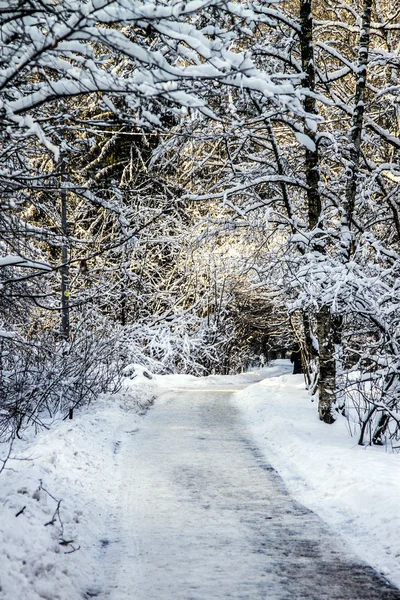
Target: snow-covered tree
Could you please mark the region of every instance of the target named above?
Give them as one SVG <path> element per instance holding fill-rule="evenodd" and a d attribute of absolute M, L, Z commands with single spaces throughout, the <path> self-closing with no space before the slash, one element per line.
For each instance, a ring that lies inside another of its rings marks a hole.
<path fill-rule="evenodd" d="M 4 316 L 4 339 L 15 344 L 14 329 L 25 349 L 41 338 L 43 328 L 30 339 L 26 336 L 45 309 L 50 316 L 46 320 L 48 348 L 38 352 L 33 361 L 15 346 L 15 353 L 31 373 L 38 370 L 36 358 L 57 355 L 53 348 L 57 327 L 51 315 L 63 314 L 61 338 L 69 338 L 75 346 L 79 319 L 89 300 L 93 310 L 88 322 L 104 316 L 126 322 L 138 312 L 126 300 L 129 287 L 137 293 L 137 306 L 144 307 L 149 296 L 159 312 L 166 314 L 174 302 L 154 281 L 159 266 L 172 261 L 170 241 L 164 243 L 175 212 L 163 209 L 169 202 L 166 183 L 147 180 L 154 187 L 150 192 L 141 190 L 142 181 L 128 192 L 122 188 L 128 180 L 132 188 L 132 154 L 126 162 L 122 142 L 130 154 L 141 146 L 127 140 L 142 137 L 149 144 L 151 130 L 165 131 L 180 118 L 191 118 L 192 112 L 213 116 L 212 101 L 222 86 L 236 90 L 248 89 L 298 110 L 303 110 L 291 86 L 279 86 L 264 72 L 258 70 L 250 55 L 241 46 L 241 38 L 249 35 L 241 25 L 254 16 L 250 7 L 221 0 L 187 2 L 159 0 L 137 1 L 113 0 L 73 1 L 14 0 L 0 3 L 0 139 L 0 190 L 3 201 L 1 217 L 2 296 L 12 299 Z M 148 221 L 152 224 L 163 216 L 157 243 L 151 242 L 152 257 L 144 251 L 147 241 L 133 257 L 132 243 Z M 15 430 L 21 427 L 20 417 L 29 421 L 36 412 L 30 406 L 17 411 Z M 21 321 L 16 316 L 29 306 L 28 323 L 21 338 Z M 151 206 L 149 199 L 158 185 L 165 186 L 156 205 Z M 38 405 L 52 407 L 51 393 Z M 7 385 L 13 381 L 13 368 L 7 366 Z M 55 280 L 61 272 L 61 303 Z M 69 324 L 69 310 L 76 316 L 71 331 Z M 60 355 L 73 355 L 72 346 Z M 261 9 L 260 19 L 269 18 Z M 107 270 L 114 275 L 106 281 Z"/>
<path fill-rule="evenodd" d="M 398 35 L 393 8 L 383 2 L 372 7 L 371 3 L 337 6 L 329 2 L 313 3 L 306 0 L 298 6 L 287 2 L 275 16 L 280 27 L 271 28 L 265 23 L 255 25 L 251 45 L 255 63 L 272 78 L 290 80 L 304 108 L 303 114 L 290 111 L 287 106 L 276 107 L 268 98 L 256 97 L 251 89 L 244 92 L 226 90 L 226 100 L 214 101 L 214 110 L 230 115 L 229 124 L 222 122 L 211 125 L 202 117 L 185 130 L 179 130 L 181 143 L 180 160 L 168 159 L 177 176 L 188 186 L 193 201 L 210 199 L 220 201 L 226 215 L 224 227 L 232 230 L 235 235 L 249 223 L 269 222 L 264 241 L 264 279 L 267 289 L 288 305 L 290 312 L 301 312 L 303 325 L 303 351 L 311 366 L 317 361 L 317 380 L 310 371 L 309 382 L 313 392 L 318 391 L 320 416 L 326 423 L 334 420 L 334 407 L 342 404 L 344 388 L 340 369 L 365 370 L 381 383 L 381 396 L 386 397 L 387 382 L 398 380 L 382 370 L 384 361 L 394 364 L 393 332 L 387 321 L 387 294 L 384 312 L 375 300 L 382 295 L 382 286 L 394 295 L 389 312 L 395 317 L 397 304 L 392 277 L 397 268 L 399 222 L 396 198 L 399 184 L 398 144 L 398 58 L 395 51 Z M 374 337 L 379 339 L 379 360 L 372 360 L 371 342 Z M 385 413 L 384 404 L 377 407 L 376 400 L 369 399 L 373 415 Z M 385 405 L 393 417 L 393 393 L 391 406 Z M 356 342 L 359 360 L 355 361 L 354 346 Z M 368 421 L 370 412 L 366 409 L 364 416 Z"/>

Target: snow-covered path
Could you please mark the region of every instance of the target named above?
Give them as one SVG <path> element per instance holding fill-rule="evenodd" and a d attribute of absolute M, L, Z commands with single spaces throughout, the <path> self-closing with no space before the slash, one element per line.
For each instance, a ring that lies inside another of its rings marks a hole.
<path fill-rule="evenodd" d="M 266 463 L 250 438 L 227 392 L 197 387 L 191 391 L 183 389 L 166 392 L 162 399 L 143 421 L 139 429 L 129 429 L 129 422 L 114 435 L 115 489 L 106 508 L 110 515 L 108 530 L 104 532 L 98 559 L 99 568 L 92 586 L 88 587 L 85 597 L 107 598 L 111 600 L 180 600 L 257 599 L 362 600 L 383 599 L 400 600 L 400 591 L 391 587 L 372 570 L 347 554 L 341 541 L 334 541 L 332 534 L 317 516 L 291 499 L 276 471 Z"/>

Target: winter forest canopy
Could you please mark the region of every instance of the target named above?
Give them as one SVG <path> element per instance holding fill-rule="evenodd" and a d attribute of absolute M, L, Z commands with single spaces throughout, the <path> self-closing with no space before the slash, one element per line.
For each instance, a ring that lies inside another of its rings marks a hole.
<path fill-rule="evenodd" d="M 140 363 L 155 372 L 226 373 L 245 369 L 256 354 L 300 344 L 306 381 L 323 421 L 330 423 L 342 411 L 359 442 L 380 444 L 400 438 L 400 7 L 390 0 L 274 0 L 0 0 L 0 187 L 0 435 L 8 443 L 27 426 L 41 427 L 43 414 L 63 414 L 118 385 L 121 374 L 131 363 Z"/>

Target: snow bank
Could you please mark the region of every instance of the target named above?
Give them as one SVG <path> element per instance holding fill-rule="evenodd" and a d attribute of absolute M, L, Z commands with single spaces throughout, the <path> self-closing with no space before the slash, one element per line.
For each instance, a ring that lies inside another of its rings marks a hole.
<path fill-rule="evenodd" d="M 96 573 L 105 557 L 102 542 L 107 543 L 112 517 L 118 513 L 118 491 L 124 487 L 123 477 L 115 465 L 120 442 L 140 427 L 141 418 L 156 396 L 161 396 L 159 402 L 172 401 L 172 394 L 165 394 L 165 390 L 202 388 L 206 390 L 232 392 L 232 397 L 260 449 L 279 472 L 295 498 L 317 513 L 349 543 L 355 553 L 400 586 L 400 456 L 386 453 L 382 448 L 357 447 L 356 438 L 349 438 L 346 419 L 341 419 L 332 426 L 325 425 L 318 420 L 316 408 L 305 391 L 303 377 L 290 375 L 291 366 L 288 361 L 277 361 L 274 365 L 259 371 L 229 377 L 155 376 L 150 381 L 141 369 L 134 368 L 131 375 L 139 374 L 135 379 L 126 379 L 124 388 L 115 396 L 105 397 L 76 416 L 73 421 L 57 422 L 51 429 L 15 445 L 14 455 L 24 460 L 11 460 L 0 477 L 0 598 L 6 600 L 76 600 L 96 596 Z"/>
<path fill-rule="evenodd" d="M 112 511 L 111 499 L 116 497 L 115 489 L 119 484 L 114 461 L 121 433 L 139 426 L 141 416 L 152 403 L 158 391 L 154 383 L 142 375 L 132 380 L 127 379 L 123 388 L 117 395 L 103 398 L 70 421 L 62 421 L 54 424 L 50 431 L 44 431 L 30 440 L 20 441 L 14 446 L 13 455 L 23 460 L 10 460 L 0 477 L 0 598 L 6 600 L 21 598 L 28 600 L 76 600 L 89 597 L 97 564 L 102 552 L 101 540 L 106 538 Z"/>
<path fill-rule="evenodd" d="M 265 369 L 252 371 L 234 375 L 212 375 L 201 377 L 190 375 L 181 374 L 161 375 L 155 375 L 154 379 L 157 383 L 158 387 L 169 390 L 186 388 L 191 389 L 207 389 L 217 391 L 220 389 L 233 392 L 248 386 L 253 383 L 260 382 L 266 378 L 280 375 L 284 372 L 289 372 L 293 368 L 289 361 L 285 360 L 275 360 L 274 364 Z"/>
<path fill-rule="evenodd" d="M 303 376 L 287 374 L 276 376 L 276 365 L 273 373 L 267 368 L 262 372 L 267 378 L 235 394 L 235 402 L 248 425 L 260 449 L 281 475 L 291 493 L 295 498 L 318 514 L 348 542 L 353 551 L 400 587 L 400 455 L 387 453 L 381 448 L 358 446 L 356 438 L 349 437 L 346 420 L 341 417 L 332 427 L 319 422 L 316 408 L 305 390 Z"/>

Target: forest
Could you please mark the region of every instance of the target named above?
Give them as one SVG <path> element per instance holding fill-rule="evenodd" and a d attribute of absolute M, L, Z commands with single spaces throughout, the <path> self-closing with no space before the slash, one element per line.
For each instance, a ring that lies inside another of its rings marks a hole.
<path fill-rule="evenodd" d="M 400 5 L 386 0 L 19 0 L 0 0 L 0 437 L 9 456 L 13 442 L 27 427 L 44 428 L 44 415 L 67 417 L 78 407 L 95 401 L 102 392 L 118 389 L 123 375 L 137 362 L 153 373 L 232 374 L 248 368 L 257 356 L 300 346 L 306 383 L 321 420 L 330 425 L 344 413 L 360 445 L 394 443 L 400 439 Z"/>

